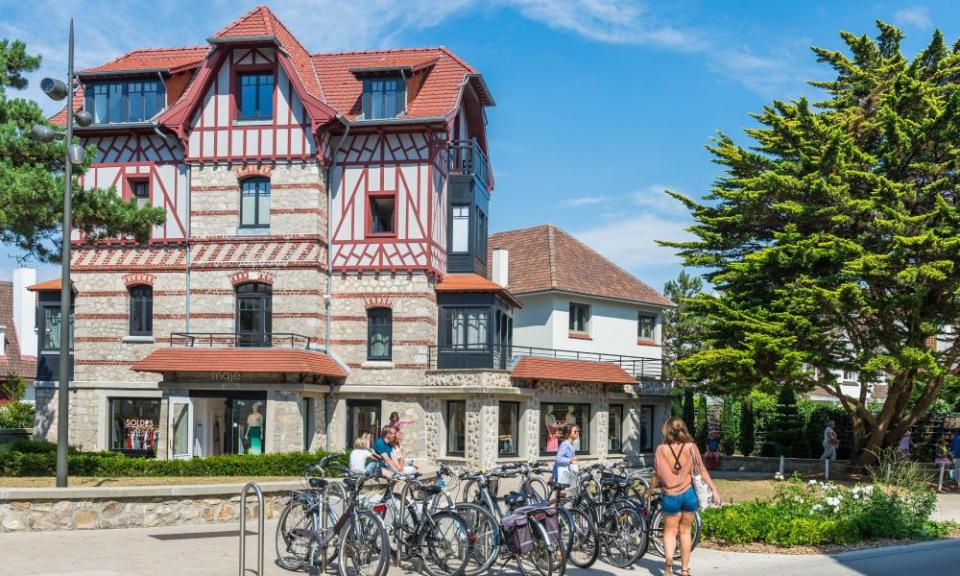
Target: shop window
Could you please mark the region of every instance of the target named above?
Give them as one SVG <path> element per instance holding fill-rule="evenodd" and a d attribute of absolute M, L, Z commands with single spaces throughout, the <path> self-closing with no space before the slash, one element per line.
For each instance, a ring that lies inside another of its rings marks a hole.
<path fill-rule="evenodd" d="M 448 307 L 442 309 L 443 327 L 443 340 L 441 344 L 443 348 L 448 350 L 482 352 L 487 351 L 488 347 L 488 321 L 489 309 L 484 307 L 469 308 L 465 307 Z"/>
<path fill-rule="evenodd" d="M 40 322 L 40 343 L 41 351 L 45 352 L 56 351 L 60 350 L 61 326 L 61 309 L 59 305 L 43 305 L 40 312 L 41 317 Z M 69 337 L 70 349 L 73 350 L 74 328 L 73 314 L 71 314 L 69 321 Z"/>
<path fill-rule="evenodd" d="M 640 407 L 640 443 L 639 450 L 642 452 L 653 452 L 654 420 L 654 406 L 645 405 Z"/>
<path fill-rule="evenodd" d="M 370 434 L 374 439 L 379 436 L 381 428 L 381 402 L 377 400 L 347 400 L 347 441 L 345 445 L 352 447 L 355 440 L 365 434 Z"/>
<path fill-rule="evenodd" d="M 519 442 L 520 406 L 519 402 L 499 402 L 499 409 L 498 442 L 498 455 L 504 457 L 517 456 L 519 451 Z"/>
<path fill-rule="evenodd" d="M 133 336 L 148 336 L 152 335 L 152 287 L 147 285 L 137 285 L 129 288 L 130 309 L 129 328 L 129 334 Z"/>
<path fill-rule="evenodd" d="M 269 284 L 252 282 L 239 285 L 236 289 L 236 342 L 238 346 L 259 347 L 267 347 L 271 345 L 272 318 L 272 290 Z"/>
<path fill-rule="evenodd" d="M 622 453 L 624 450 L 623 442 L 624 436 L 624 406 L 620 404 L 610 404 L 608 412 L 608 444 L 607 448 L 609 453 Z"/>
<path fill-rule="evenodd" d="M 446 420 L 447 436 L 447 454 L 450 456 L 465 456 L 465 401 L 447 401 L 447 416 Z"/>
<path fill-rule="evenodd" d="M 151 457 L 156 457 L 156 436 L 159 428 L 160 406 L 160 399 L 128 399 L 112 398 L 110 402 L 110 446 L 111 450 L 134 456 Z"/>
<path fill-rule="evenodd" d="M 367 359 L 389 361 L 392 357 L 392 311 L 388 308 L 372 308 L 367 311 L 368 336 L 367 343 Z"/>
<path fill-rule="evenodd" d="M 396 198 L 395 194 L 385 194 L 371 195 L 369 199 L 369 235 L 393 236 L 396 232 L 395 223 L 395 210 Z"/>
<path fill-rule="evenodd" d="M 640 313 L 638 315 L 638 339 L 642 340 L 653 341 L 655 336 L 656 317 L 648 314 Z"/>
<path fill-rule="evenodd" d="M 589 453 L 590 413 L 590 404 L 561 403 L 542 403 L 540 415 L 540 450 L 542 454 L 551 454 L 556 452 L 561 441 L 560 434 L 566 424 L 576 424 L 580 429 L 580 437 L 574 444 L 574 448 L 580 453 Z"/>
<path fill-rule="evenodd" d="M 273 95 L 274 77 L 272 73 L 243 73 L 238 75 L 239 94 L 237 110 L 239 120 L 268 120 L 273 118 Z"/>
<path fill-rule="evenodd" d="M 244 179 L 241 184 L 240 228 L 270 227 L 270 210 L 271 190 L 270 179 L 258 177 Z"/>
<path fill-rule="evenodd" d="M 586 333 L 589 332 L 590 316 L 590 306 L 585 304 L 570 302 L 569 307 L 569 331 L 574 332 Z"/>

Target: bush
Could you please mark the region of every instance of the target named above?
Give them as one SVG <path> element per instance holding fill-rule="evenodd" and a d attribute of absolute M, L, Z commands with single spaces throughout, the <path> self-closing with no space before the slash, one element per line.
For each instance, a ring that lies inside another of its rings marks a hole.
<path fill-rule="evenodd" d="M 709 417 L 707 400 L 705 395 L 700 394 L 696 396 L 695 424 L 695 428 L 689 431 L 694 435 L 697 444 L 702 453 L 705 448 L 707 439 L 709 432 Z"/>
<path fill-rule="evenodd" d="M 721 452 L 725 455 L 729 456 L 733 454 L 735 450 L 737 441 L 737 425 L 735 413 L 735 401 L 732 396 L 726 396 L 723 398 L 720 436 Z"/>
<path fill-rule="evenodd" d="M 322 452 L 303 452 L 257 455 L 226 455 L 186 460 L 163 460 L 143 458 L 130 458 L 116 452 L 78 452 L 72 449 L 67 459 L 70 475 L 100 477 L 253 476 L 300 476 L 307 465 L 315 464 L 326 454 Z M 21 441 L 13 445 L 11 450 L 0 452 L 0 476 L 53 476 L 56 471 L 56 445 L 48 442 L 27 442 Z M 344 457 L 340 464 L 347 463 Z"/>
<path fill-rule="evenodd" d="M 35 410 L 34 406 L 23 402 L 16 401 L 0 406 L 0 429 L 19 428 L 31 428 L 34 424 Z"/>
<path fill-rule="evenodd" d="M 870 539 L 890 538 L 903 539 L 927 539 L 947 535 L 951 524 L 929 520 L 936 506 L 936 495 L 929 489 L 894 490 L 872 485 L 858 485 L 852 488 L 813 482 L 804 484 L 798 478 L 778 485 L 774 498 L 768 501 L 757 501 L 706 510 L 703 515 L 703 530 L 705 535 L 722 543 L 731 544 L 762 542 L 785 547 L 803 545 L 844 544 Z"/>
<path fill-rule="evenodd" d="M 780 391 L 777 398 L 776 412 L 767 430 L 761 450 L 761 455 L 769 457 L 784 456 L 788 457 L 807 456 L 803 438 L 804 432 L 804 424 L 798 411 L 795 391 L 789 386 L 783 386 Z"/>
<path fill-rule="evenodd" d="M 753 453 L 755 445 L 755 424 L 753 406 L 751 399 L 747 398 L 741 403 L 740 426 L 738 442 L 738 447 L 741 453 L 745 456 L 749 456 Z"/>

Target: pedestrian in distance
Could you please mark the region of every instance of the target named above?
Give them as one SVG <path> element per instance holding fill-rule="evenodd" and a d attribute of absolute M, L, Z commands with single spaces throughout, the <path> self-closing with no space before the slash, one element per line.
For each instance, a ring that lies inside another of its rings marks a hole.
<path fill-rule="evenodd" d="M 576 452 L 575 445 L 579 438 L 579 426 L 575 424 L 567 424 L 560 430 L 560 437 L 563 439 L 557 450 L 555 458 L 555 462 L 552 473 L 553 480 L 561 484 L 573 485 L 575 483 L 571 475 L 576 473 Z"/>
<path fill-rule="evenodd" d="M 681 576 L 692 576 L 689 565 L 692 549 L 692 528 L 699 505 L 693 481 L 694 472 L 698 469 L 702 477 L 713 493 L 713 504 L 718 506 L 722 503 L 720 494 L 708 472 L 693 438 L 681 417 L 672 417 L 664 423 L 662 430 L 663 441 L 655 452 L 655 472 L 650 485 L 649 497 L 658 486 L 662 489 L 661 510 L 664 521 L 663 543 L 665 563 L 664 576 L 672 574 L 674 553 L 676 549 L 678 532 L 681 555 Z"/>
<path fill-rule="evenodd" d="M 901 455 L 904 459 L 909 458 L 913 443 L 912 444 L 911 431 L 907 430 L 901 438 L 899 442 L 898 449 Z"/>
<path fill-rule="evenodd" d="M 947 434 L 941 434 L 935 447 L 935 464 L 938 468 L 942 467 L 946 470 L 954 467 L 954 460 Z"/>
<path fill-rule="evenodd" d="M 953 477 L 957 484 L 958 489 L 960 489 L 960 429 L 954 431 L 953 440 L 951 444 L 951 450 L 953 457 L 954 466 Z"/>
<path fill-rule="evenodd" d="M 829 420 L 826 424 L 823 435 L 823 445 L 824 451 L 819 460 L 836 460 L 837 456 L 837 449 L 841 443 L 835 431 L 835 421 Z"/>

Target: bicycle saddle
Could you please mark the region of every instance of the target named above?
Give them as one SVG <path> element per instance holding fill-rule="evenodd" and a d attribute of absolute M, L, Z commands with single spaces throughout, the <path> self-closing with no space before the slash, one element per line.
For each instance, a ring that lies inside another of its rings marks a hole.
<path fill-rule="evenodd" d="M 326 479 L 316 478 L 311 478 L 308 480 L 310 488 L 319 489 L 323 489 L 328 485 L 328 481 Z"/>

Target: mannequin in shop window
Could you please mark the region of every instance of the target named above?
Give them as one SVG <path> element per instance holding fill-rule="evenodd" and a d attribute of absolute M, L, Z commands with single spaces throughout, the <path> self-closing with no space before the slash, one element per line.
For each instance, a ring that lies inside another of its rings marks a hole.
<path fill-rule="evenodd" d="M 263 417 L 260 411 L 260 402 L 253 404 L 251 412 L 247 419 L 247 427 L 246 438 L 249 444 L 249 454 L 262 454 L 262 439 Z"/>
<path fill-rule="evenodd" d="M 547 435 L 546 452 L 556 452 L 559 445 L 558 428 L 556 418 L 553 412 L 553 406 L 547 406 L 547 410 L 543 417 L 545 427 L 546 427 Z"/>

